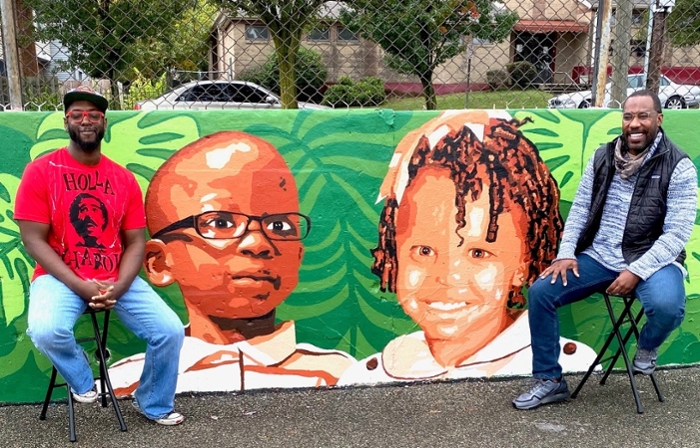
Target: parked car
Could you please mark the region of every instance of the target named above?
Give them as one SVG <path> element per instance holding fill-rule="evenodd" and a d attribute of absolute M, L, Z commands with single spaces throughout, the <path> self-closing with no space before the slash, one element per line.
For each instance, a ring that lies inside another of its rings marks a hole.
<path fill-rule="evenodd" d="M 281 102 L 279 97 L 265 88 L 254 83 L 242 81 L 196 81 L 184 84 L 154 99 L 141 101 L 134 104 L 134 109 L 147 111 L 154 110 L 180 110 L 184 109 L 193 110 L 246 109 L 281 109 Z M 298 102 L 299 109 L 328 109 L 328 107 L 311 103 Z"/>
<path fill-rule="evenodd" d="M 681 85 L 673 82 L 665 76 L 661 74 L 659 82 L 659 97 L 661 101 L 662 107 L 669 109 L 680 109 L 697 106 L 700 102 L 700 87 L 692 85 Z M 591 104 L 591 90 L 585 91 L 563 94 L 550 99 L 548 102 L 548 108 L 588 108 Z M 635 91 L 645 88 L 645 78 L 643 74 L 628 75 L 628 81 L 627 96 Z M 605 97 L 603 103 L 604 107 L 612 106 L 616 107 L 617 105 L 611 105 L 611 83 L 607 83 L 605 90 Z"/>

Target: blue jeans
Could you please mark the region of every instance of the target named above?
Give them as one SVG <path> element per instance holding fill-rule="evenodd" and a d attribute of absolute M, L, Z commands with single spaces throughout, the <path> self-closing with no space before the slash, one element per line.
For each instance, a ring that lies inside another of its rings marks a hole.
<path fill-rule="evenodd" d="M 560 354 L 558 308 L 586 298 L 596 292 L 604 291 L 618 276 L 617 272 L 609 270 L 587 255 L 581 253 L 577 258 L 580 277 L 576 277 L 571 270 L 567 272 L 567 284 L 565 288 L 559 278 L 555 284 L 551 284 L 551 277 L 537 279 L 530 288 L 528 294 L 529 319 L 533 357 L 533 374 L 534 378 L 557 379 L 562 376 L 562 369 L 557 360 Z M 649 350 L 658 348 L 670 334 L 674 330 L 680 326 L 685 314 L 685 295 L 682 271 L 676 266 L 668 265 L 655 273 L 645 281 L 640 281 L 634 291 L 637 298 L 643 306 L 647 320 L 640 333 L 638 347 Z"/>
<path fill-rule="evenodd" d="M 179 356 L 184 337 L 184 327 L 179 318 L 143 279 L 137 277 L 128 290 L 117 302 L 113 310 L 128 329 L 147 342 L 145 364 L 135 396 L 143 413 L 151 419 L 161 418 L 173 411 L 178 372 Z M 96 385 L 82 348 L 76 343 L 73 331 L 74 325 L 87 306 L 85 301 L 53 276 L 43 274 L 31 283 L 27 333 L 39 351 L 47 356 L 75 393 L 86 393 Z"/>

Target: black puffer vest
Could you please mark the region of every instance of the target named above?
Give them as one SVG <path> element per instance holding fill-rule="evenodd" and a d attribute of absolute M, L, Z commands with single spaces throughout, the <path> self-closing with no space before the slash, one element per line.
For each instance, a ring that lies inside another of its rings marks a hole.
<path fill-rule="evenodd" d="M 625 226 L 622 244 L 622 255 L 629 265 L 647 252 L 662 233 L 662 228 L 666 213 L 667 192 L 671 176 L 678 162 L 688 157 L 681 149 L 668 139 L 665 132 L 653 156 L 642 165 L 637 178 Z M 588 220 L 577 242 L 576 255 L 591 246 L 600 224 L 609 186 L 616 171 L 614 163 L 614 149 L 618 138 L 597 149 L 594 158 L 593 190 Z M 686 255 L 684 249 L 675 261 L 682 265 Z"/>

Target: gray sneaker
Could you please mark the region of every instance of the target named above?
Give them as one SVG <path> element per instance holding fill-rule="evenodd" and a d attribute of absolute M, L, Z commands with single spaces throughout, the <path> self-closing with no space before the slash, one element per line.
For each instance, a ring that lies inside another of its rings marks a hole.
<path fill-rule="evenodd" d="M 648 350 L 638 347 L 637 351 L 633 360 L 633 369 L 634 373 L 638 373 L 646 375 L 651 375 L 654 371 L 656 366 L 656 362 L 658 354 L 658 348 L 656 349 Z"/>
<path fill-rule="evenodd" d="M 530 390 L 522 394 L 512 402 L 515 408 L 523 410 L 529 410 L 538 407 L 543 404 L 554 403 L 566 400 L 570 395 L 566 381 L 562 377 L 558 382 L 544 379 L 536 379 Z"/>

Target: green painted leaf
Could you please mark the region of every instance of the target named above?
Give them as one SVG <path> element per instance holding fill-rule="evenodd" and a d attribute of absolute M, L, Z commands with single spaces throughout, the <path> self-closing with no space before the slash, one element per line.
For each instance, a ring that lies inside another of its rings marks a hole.
<path fill-rule="evenodd" d="M 561 163 L 555 166 L 550 166 L 550 170 L 560 186 L 561 198 L 569 201 L 573 201 L 585 164 L 599 146 L 611 140 L 610 131 L 619 128 L 621 124 L 621 116 L 619 112 L 596 110 L 578 110 L 574 111 L 558 110 L 547 111 L 526 110 L 514 112 L 514 117 L 520 120 L 530 117 L 533 122 L 524 124 L 521 129 L 524 135 L 536 145 L 539 150 L 545 152 L 548 159 L 560 161 L 559 157 L 566 156 L 571 158 L 565 163 Z M 550 132 L 540 132 L 545 128 Z"/>
<path fill-rule="evenodd" d="M 115 124 L 110 124 L 102 146 L 102 152 L 112 160 L 123 166 L 135 168 L 134 173 L 143 192 L 147 189 L 152 173 L 164 162 L 162 150 L 175 151 L 199 138 L 198 124 L 189 116 L 181 114 L 165 114 L 158 117 L 146 117 L 147 113 L 125 112 L 111 112 L 109 116 L 118 116 L 121 120 L 116 120 Z M 57 112 L 46 117 L 38 128 L 37 142 L 31 149 L 30 154 L 33 159 L 50 150 L 68 145 L 68 137 L 63 127 L 63 115 Z M 160 151 L 149 152 L 148 149 L 156 149 Z"/>
<path fill-rule="evenodd" d="M 0 305 L 5 322 L 0 324 L 8 325 L 14 320 L 25 313 L 28 301 L 29 287 L 29 280 L 34 262 L 27 255 L 23 248 L 19 228 L 14 220 L 6 219 L 0 223 L 0 265 L 0 288 L 2 292 L 2 301 Z M 14 196 L 21 180 L 9 174 L 0 173 L 0 184 L 3 190 L 9 194 L 9 198 L 4 196 L 0 202 L 0 215 L 6 215 L 14 206 Z"/>

